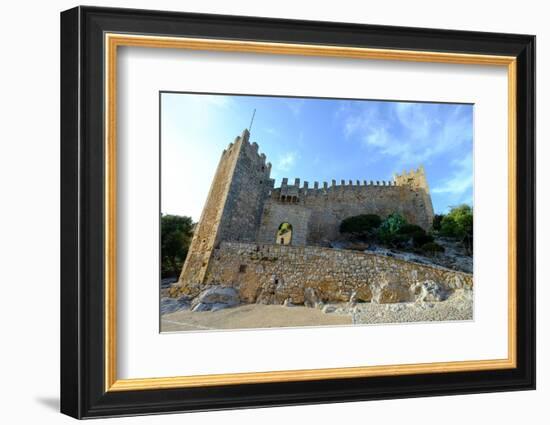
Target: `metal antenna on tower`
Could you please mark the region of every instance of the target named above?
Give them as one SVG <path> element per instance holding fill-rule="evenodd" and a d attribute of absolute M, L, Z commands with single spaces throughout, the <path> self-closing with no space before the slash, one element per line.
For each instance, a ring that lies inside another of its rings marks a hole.
<path fill-rule="evenodd" d="M 249 127 L 249 133 L 251 133 L 251 130 L 255 115 L 256 111 L 256 109 L 254 109 L 253 113 Z"/>

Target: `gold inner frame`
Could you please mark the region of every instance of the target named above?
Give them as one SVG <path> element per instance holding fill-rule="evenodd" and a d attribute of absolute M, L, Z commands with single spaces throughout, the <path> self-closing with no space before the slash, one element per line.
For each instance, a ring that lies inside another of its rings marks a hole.
<path fill-rule="evenodd" d="M 149 36 L 106 33 L 105 39 L 105 192 L 105 391 L 123 391 L 278 382 L 364 377 L 491 370 L 515 368 L 517 363 L 516 352 L 516 287 L 517 283 L 516 268 L 516 201 L 516 58 L 511 56 L 499 56 L 349 47 L 207 39 Z M 390 365 L 239 373 L 129 379 L 118 379 L 116 371 L 117 354 L 116 321 L 116 233 L 116 194 L 117 182 L 116 178 L 117 68 L 117 50 L 119 46 L 240 52 L 272 54 L 333 57 L 420 62 L 502 66 L 507 67 L 508 81 L 508 357 L 504 359 Z"/>

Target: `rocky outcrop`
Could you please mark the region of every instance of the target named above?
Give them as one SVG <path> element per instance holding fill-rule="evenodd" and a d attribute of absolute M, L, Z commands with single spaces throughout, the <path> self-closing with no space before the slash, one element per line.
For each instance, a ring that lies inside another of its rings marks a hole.
<path fill-rule="evenodd" d="M 193 299 L 191 303 L 191 310 L 195 312 L 208 311 L 215 311 L 226 308 L 235 306 L 239 304 L 240 300 L 238 292 L 233 287 L 213 286 L 201 292 L 200 295 Z"/>
<path fill-rule="evenodd" d="M 436 282 L 429 280 L 417 283 L 411 287 L 411 291 L 414 296 L 414 300 L 420 302 L 430 302 L 443 301 L 447 299 L 451 292 L 450 288 L 446 288 L 442 285 Z"/>
<path fill-rule="evenodd" d="M 312 307 L 312 308 L 316 307 L 319 301 L 316 294 L 314 289 L 310 287 L 309 287 L 304 290 L 304 305 L 307 307 Z"/>
<path fill-rule="evenodd" d="M 398 282 L 388 282 L 387 280 L 383 280 L 374 284 L 373 285 L 373 293 L 372 302 L 379 304 L 395 303 L 402 302 L 410 302 L 413 296 L 409 287 Z"/>
<path fill-rule="evenodd" d="M 187 296 L 183 296 L 179 298 L 171 298 L 165 297 L 161 298 L 160 309 L 161 315 L 172 313 L 176 311 L 185 310 L 189 309 L 191 305 L 191 301 Z"/>

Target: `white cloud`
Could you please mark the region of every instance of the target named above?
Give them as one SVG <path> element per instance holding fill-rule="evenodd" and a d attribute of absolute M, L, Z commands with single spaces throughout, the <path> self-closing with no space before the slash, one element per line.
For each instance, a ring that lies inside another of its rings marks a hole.
<path fill-rule="evenodd" d="M 437 194 L 446 194 L 451 195 L 458 202 L 466 192 L 471 189 L 473 184 L 472 155 L 470 154 L 459 160 L 452 161 L 450 165 L 452 167 L 457 167 L 449 178 L 443 181 L 436 187 L 432 189 L 432 193 Z"/>
<path fill-rule="evenodd" d="M 425 139 L 429 137 L 433 129 L 434 125 L 437 125 L 433 118 L 427 114 L 422 104 L 414 103 L 397 103 L 395 106 L 395 112 L 400 124 L 407 129 L 411 139 Z"/>
<path fill-rule="evenodd" d="M 298 156 L 296 152 L 288 152 L 283 155 L 279 157 L 275 165 L 277 167 L 277 171 L 282 172 L 286 172 L 290 171 L 295 164 Z"/>
<path fill-rule="evenodd" d="M 438 106 L 433 104 L 407 103 L 381 103 L 376 106 L 369 104 L 342 108 L 336 113 L 343 122 L 343 133 L 347 140 L 359 140 L 366 148 L 370 149 L 369 158 L 374 161 L 379 160 L 378 156 L 392 156 L 396 166 L 416 166 L 428 162 L 440 154 L 450 151 L 466 142 L 471 141 L 471 122 L 466 114 L 462 113 L 458 107 L 451 111 L 446 110 L 444 114 L 438 111 Z"/>

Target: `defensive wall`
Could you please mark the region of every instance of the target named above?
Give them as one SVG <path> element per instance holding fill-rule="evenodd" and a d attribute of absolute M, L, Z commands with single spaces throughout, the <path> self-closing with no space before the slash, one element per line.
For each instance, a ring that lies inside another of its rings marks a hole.
<path fill-rule="evenodd" d="M 305 291 L 311 287 L 320 301 L 327 302 L 348 302 L 353 296 L 356 301 L 387 303 L 413 301 L 418 282 L 433 281 L 449 290 L 472 287 L 472 275 L 436 266 L 423 265 L 377 254 L 308 246 L 303 247 L 286 245 L 265 245 L 253 243 L 223 242 L 214 251 L 203 284 L 188 285 L 179 292 L 180 295 L 197 296 L 205 286 L 212 285 L 230 286 L 238 290 L 242 302 L 253 303 L 281 304 L 288 300 L 295 305 L 304 303 Z"/>
<path fill-rule="evenodd" d="M 368 213 L 375 214 L 384 217 L 396 212 L 401 214 L 410 222 L 429 230 L 433 220 L 433 209 L 423 168 L 396 176 L 393 181 L 341 181 L 338 185 L 335 179 L 329 184 L 324 181 L 321 187 L 316 181 L 311 189 L 307 181 L 300 185 L 300 179 L 296 179 L 293 185 L 288 185 L 288 179 L 283 179 L 280 188 L 273 189 L 264 205 L 261 223 L 256 240 L 261 243 L 273 243 L 278 226 L 283 222 L 291 223 L 293 228 L 293 245 L 316 245 L 327 246 L 340 236 L 339 227 L 342 220 L 351 216 Z"/>

